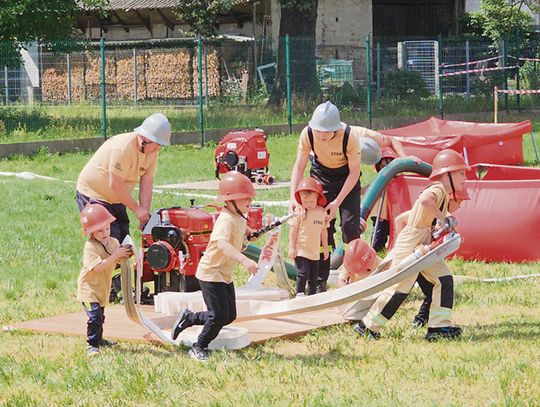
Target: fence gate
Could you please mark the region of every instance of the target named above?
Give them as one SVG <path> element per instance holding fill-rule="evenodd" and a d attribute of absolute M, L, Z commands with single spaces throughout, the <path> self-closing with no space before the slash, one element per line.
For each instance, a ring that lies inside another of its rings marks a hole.
<path fill-rule="evenodd" d="M 398 42 L 398 68 L 413 71 L 418 71 L 426 83 L 428 91 L 433 95 L 438 94 L 439 83 L 438 70 L 439 65 L 438 46 L 438 41 L 431 41 L 410 41 Z"/>

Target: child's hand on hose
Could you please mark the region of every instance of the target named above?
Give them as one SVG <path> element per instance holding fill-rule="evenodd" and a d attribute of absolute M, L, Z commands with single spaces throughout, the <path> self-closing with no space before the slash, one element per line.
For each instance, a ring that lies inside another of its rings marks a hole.
<path fill-rule="evenodd" d="M 119 246 L 114 253 L 114 255 L 117 260 L 126 259 L 132 256 L 133 254 L 132 250 L 130 246 Z"/>
<path fill-rule="evenodd" d="M 250 274 L 256 274 L 258 270 L 258 266 L 256 262 L 252 260 L 247 257 L 246 256 L 242 262 L 242 264 Z"/>

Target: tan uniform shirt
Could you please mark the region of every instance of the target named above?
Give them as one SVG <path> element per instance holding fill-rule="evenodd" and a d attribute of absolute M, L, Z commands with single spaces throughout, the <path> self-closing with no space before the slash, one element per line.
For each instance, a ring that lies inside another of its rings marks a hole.
<path fill-rule="evenodd" d="M 393 255 L 392 267 L 398 264 L 404 258 L 413 252 L 418 245 L 423 244 L 427 244 L 431 242 L 431 233 L 433 216 L 423 209 L 419 199 L 417 199 L 409 213 L 406 225 L 397 236 L 395 245 L 391 252 Z M 442 183 L 436 182 L 424 190 L 421 194 L 426 194 L 431 193 L 435 194 L 437 207 L 442 209 L 443 214 L 447 213 L 448 204 L 449 200 L 445 189 Z"/>
<path fill-rule="evenodd" d="M 78 285 L 77 300 L 81 302 L 98 302 L 102 308 L 109 304 L 109 297 L 111 289 L 112 274 L 116 265 L 113 263 L 110 268 L 100 272 L 96 272 L 94 268 L 107 258 L 119 247 L 119 241 L 111 236 L 106 246 L 93 238 L 87 240 L 84 247 L 83 258 L 83 266 L 78 279 Z"/>
<path fill-rule="evenodd" d="M 199 280 L 209 282 L 219 282 L 232 283 L 232 274 L 236 261 L 226 256 L 218 248 L 216 243 L 220 240 L 226 240 L 237 250 L 241 251 L 247 228 L 246 220 L 239 215 L 230 211 L 226 208 L 223 208 L 220 213 L 217 219 L 210 237 L 210 241 L 197 269 L 196 276 Z"/>
<path fill-rule="evenodd" d="M 304 213 L 291 219 L 291 225 L 298 228 L 297 239 L 295 243 L 297 252 L 297 256 L 303 257 L 312 260 L 317 260 L 320 258 L 321 236 L 321 232 L 329 226 L 325 222 L 326 212 L 323 207 L 318 206 L 313 210 L 305 211 Z"/>
<path fill-rule="evenodd" d="M 356 156 L 360 160 L 360 152 L 359 137 L 364 135 L 366 129 L 356 126 L 351 126 L 351 130 L 346 150 L 347 158 L 343 155 L 343 144 L 344 130 L 340 130 L 332 139 L 325 143 L 317 142 L 315 135 L 314 137 L 313 148 L 320 164 L 329 168 L 339 168 L 347 164 L 349 160 Z M 310 154 L 312 150 L 309 140 L 307 127 L 302 130 L 299 141 L 298 151 L 305 154 Z"/>
<path fill-rule="evenodd" d="M 77 190 L 84 195 L 103 201 L 114 204 L 121 202 L 115 191 L 110 188 L 109 181 L 109 174 L 116 174 L 124 179 L 130 193 L 132 193 L 139 181 L 141 176 L 147 174 L 154 175 L 157 165 L 158 152 L 148 154 L 140 152 L 136 133 L 125 133 L 113 137 L 104 142 L 84 167 L 79 176 L 77 184 Z"/>

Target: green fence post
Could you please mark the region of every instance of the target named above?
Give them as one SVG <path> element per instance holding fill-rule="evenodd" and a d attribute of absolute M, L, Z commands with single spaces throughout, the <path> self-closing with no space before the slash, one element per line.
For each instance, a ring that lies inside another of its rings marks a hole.
<path fill-rule="evenodd" d="M 380 102 L 381 96 L 381 77 L 380 79 L 381 73 L 381 51 L 380 42 L 377 42 L 376 49 L 377 58 L 377 62 L 376 69 L 377 69 L 376 76 L 376 97 L 378 102 Z"/>
<path fill-rule="evenodd" d="M 106 108 L 106 88 L 105 65 L 105 42 L 104 37 L 101 37 L 100 42 L 100 48 L 101 70 L 101 94 L 102 116 L 102 136 L 105 140 L 107 139 Z"/>
<path fill-rule="evenodd" d="M 444 112 L 443 89 L 443 83 L 442 68 L 442 59 L 443 55 L 442 48 L 442 34 L 438 34 L 438 62 L 439 66 L 436 67 L 438 74 L 438 82 L 439 104 L 439 112 L 441 119 L 444 119 Z"/>
<path fill-rule="evenodd" d="M 8 78 L 9 80 L 8 73 L 8 69 L 7 65 L 5 66 L 4 67 L 4 78 L 5 96 L 5 105 L 7 106 L 9 103 L 9 85 Z"/>
<path fill-rule="evenodd" d="M 286 81 L 287 103 L 287 114 L 288 118 L 289 134 L 292 134 L 292 117 L 291 94 L 291 83 L 290 60 L 290 41 L 289 34 L 286 34 L 285 40 L 286 50 Z"/>
<path fill-rule="evenodd" d="M 505 37 L 503 40 L 503 62 L 504 84 L 504 90 L 508 90 L 508 72 L 506 68 L 508 65 L 508 39 Z M 508 101 L 508 93 L 505 93 L 504 96 L 505 106 L 505 110 L 508 115 L 509 110 Z"/>
<path fill-rule="evenodd" d="M 370 38 L 370 34 L 368 34 L 365 41 L 366 45 L 366 73 L 367 95 L 367 108 L 369 124 L 369 128 L 372 128 L 372 117 L 371 94 L 371 61 Z"/>
<path fill-rule="evenodd" d="M 518 29 L 515 34 L 516 48 L 516 66 L 518 67 L 516 71 L 516 89 L 520 91 L 520 70 L 519 66 L 520 62 L 520 33 Z M 519 92 L 516 96 L 517 107 L 519 112 L 521 113 L 520 98 Z"/>
<path fill-rule="evenodd" d="M 198 74 L 198 99 L 199 121 L 199 126 L 201 134 L 201 146 L 204 146 L 205 142 L 204 126 L 203 103 L 203 98 L 202 75 L 202 38 L 198 36 L 197 45 L 197 60 L 198 64 L 197 68 Z"/>

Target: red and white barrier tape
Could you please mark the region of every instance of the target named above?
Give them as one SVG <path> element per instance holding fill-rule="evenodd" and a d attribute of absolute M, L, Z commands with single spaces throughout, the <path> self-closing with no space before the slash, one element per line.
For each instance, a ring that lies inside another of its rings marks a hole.
<path fill-rule="evenodd" d="M 518 59 L 521 61 L 527 61 L 540 62 L 540 58 L 527 58 L 523 57 Z"/>
<path fill-rule="evenodd" d="M 456 76 L 465 74 L 470 73 L 481 73 L 491 71 L 495 71 L 506 70 L 518 68 L 520 67 L 516 66 L 509 66 L 507 67 L 500 67 L 486 68 L 467 70 L 453 72 L 445 73 L 438 76 L 442 77 L 451 76 Z"/>
<path fill-rule="evenodd" d="M 498 57 L 493 57 L 485 59 L 473 61 L 463 63 L 451 64 L 447 64 L 443 63 L 439 66 L 443 69 L 453 67 L 461 66 L 474 65 L 479 63 L 486 62 L 499 59 L 500 57 L 496 56 Z"/>
<path fill-rule="evenodd" d="M 500 93 L 514 95 L 533 94 L 540 94 L 540 90 L 499 90 L 498 88 L 497 92 Z"/>

